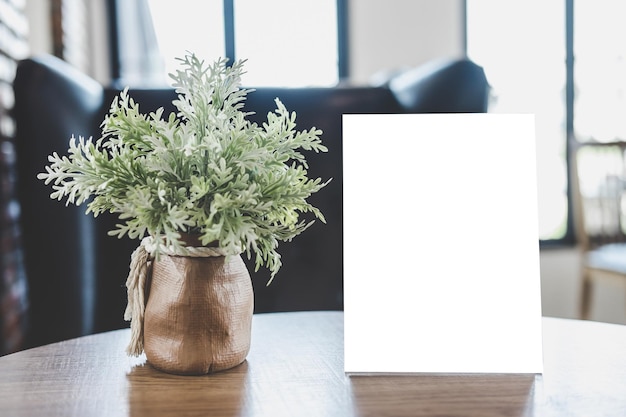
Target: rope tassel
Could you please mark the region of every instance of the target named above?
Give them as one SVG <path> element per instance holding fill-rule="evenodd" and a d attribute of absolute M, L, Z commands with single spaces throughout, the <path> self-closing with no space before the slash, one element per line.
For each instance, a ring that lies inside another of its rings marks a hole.
<path fill-rule="evenodd" d="M 126 282 L 128 302 L 124 315 L 124 320 L 131 322 L 131 338 L 126 351 L 129 356 L 139 356 L 143 351 L 143 323 L 145 307 L 145 285 L 147 278 L 148 264 L 151 257 L 142 243 L 131 255 L 130 271 Z"/>

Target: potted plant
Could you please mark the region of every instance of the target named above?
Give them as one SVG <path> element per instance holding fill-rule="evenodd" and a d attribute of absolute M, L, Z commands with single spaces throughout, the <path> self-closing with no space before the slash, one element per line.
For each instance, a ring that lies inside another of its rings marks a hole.
<path fill-rule="evenodd" d="M 301 151 L 325 152 L 318 128 L 297 132 L 295 118 L 277 98 L 276 109 L 261 126 L 248 120 L 243 108 L 249 90 L 241 87 L 244 60 L 228 66 L 226 58 L 209 65 L 190 53 L 179 59 L 181 68 L 171 75 L 178 97 L 172 102 L 178 111 L 165 117 L 163 109 L 144 115 L 125 88 L 114 100 L 101 126 L 103 135 L 96 140 L 71 137 L 67 156 L 49 155 L 50 165 L 37 177 L 52 185 L 51 198 L 78 205 L 86 204 L 87 212 L 96 216 L 105 212 L 117 213 L 120 222 L 109 235 L 141 239 L 141 243 L 132 256 L 127 284 L 129 300 L 124 318 L 131 321 L 131 342 L 127 350 L 131 356 L 145 352 L 149 363 L 164 371 L 185 374 L 202 374 L 229 368 L 243 362 L 249 349 L 253 299 L 250 277 L 240 255 L 254 256 L 256 269 L 263 265 L 271 271 L 271 281 L 282 265 L 277 250 L 280 241 L 290 241 L 313 223 L 301 220 L 300 213 L 309 212 L 324 222 L 323 214 L 306 199 L 326 185 L 321 179 L 308 178 L 306 158 Z"/>

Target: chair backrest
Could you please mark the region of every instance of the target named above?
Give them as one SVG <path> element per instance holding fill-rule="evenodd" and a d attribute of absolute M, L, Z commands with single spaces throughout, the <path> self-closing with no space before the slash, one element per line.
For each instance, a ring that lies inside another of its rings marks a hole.
<path fill-rule="evenodd" d="M 103 88 L 96 82 L 53 56 L 43 56 L 35 60 L 25 60 L 19 64 L 14 82 L 15 102 L 17 173 L 18 195 L 21 208 L 20 220 L 26 272 L 29 281 L 30 327 L 38 330 L 30 333 L 29 345 L 37 345 L 93 332 L 97 292 L 97 279 L 94 268 L 95 248 L 93 244 L 94 220 L 84 214 L 85 208 L 64 205 L 49 198 L 51 189 L 35 177 L 48 163 L 47 156 L 54 152 L 64 152 L 72 135 L 91 136 L 100 122 Z"/>
<path fill-rule="evenodd" d="M 584 251 L 605 244 L 626 241 L 626 142 L 613 142 L 611 143 L 585 143 L 577 145 L 574 150 L 576 156 L 571 160 L 572 183 L 574 210 L 574 220 L 578 243 Z"/>
<path fill-rule="evenodd" d="M 483 68 L 467 58 L 460 59 L 439 59 L 433 60 L 423 65 L 398 74 L 389 81 L 388 86 L 407 113 L 471 113 L 486 112 L 488 107 L 490 88 Z"/>

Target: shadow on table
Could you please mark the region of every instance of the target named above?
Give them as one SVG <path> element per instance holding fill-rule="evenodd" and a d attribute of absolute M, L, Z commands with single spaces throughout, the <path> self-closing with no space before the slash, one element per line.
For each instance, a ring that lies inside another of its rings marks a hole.
<path fill-rule="evenodd" d="M 527 415 L 533 407 L 535 375 L 505 374 L 430 374 L 408 375 L 354 375 L 350 377 L 354 408 L 358 411 L 358 415 L 365 416 L 393 415 L 398 417 L 405 416 L 476 416 L 485 417 L 506 415 L 510 417 Z"/>
<path fill-rule="evenodd" d="M 243 363 L 231 369 L 208 375 L 196 376 L 185 376 L 169 374 L 156 370 L 147 363 L 133 367 L 127 375 L 128 385 L 129 416 L 157 415 L 162 416 L 196 416 L 218 415 L 227 417 L 232 416 L 239 416 L 243 405 L 246 382 L 248 375 L 248 361 Z"/>

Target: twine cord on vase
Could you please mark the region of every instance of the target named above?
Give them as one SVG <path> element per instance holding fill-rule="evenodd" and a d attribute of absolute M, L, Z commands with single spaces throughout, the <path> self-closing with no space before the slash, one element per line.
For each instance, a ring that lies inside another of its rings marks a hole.
<path fill-rule="evenodd" d="M 142 354 L 144 346 L 143 343 L 143 331 L 144 315 L 146 303 L 145 296 L 145 287 L 150 264 L 154 258 L 153 254 L 155 245 L 152 237 L 146 237 L 141 242 L 137 249 L 131 254 L 130 271 L 126 283 L 128 300 L 124 315 L 124 320 L 131 322 L 130 326 L 131 330 L 131 338 L 126 350 L 128 356 L 138 356 Z M 174 256 L 201 257 L 216 257 L 232 255 L 241 253 L 214 247 L 184 247 L 177 249 L 170 246 L 160 246 L 160 253 L 165 255 Z"/>

